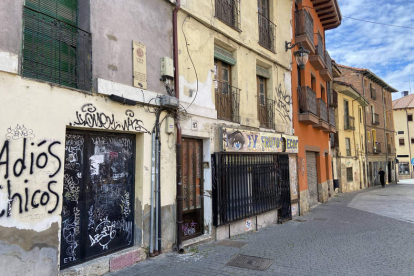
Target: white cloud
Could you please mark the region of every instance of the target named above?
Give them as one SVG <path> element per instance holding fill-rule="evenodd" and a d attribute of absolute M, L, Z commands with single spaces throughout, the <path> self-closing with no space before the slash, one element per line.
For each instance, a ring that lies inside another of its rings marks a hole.
<path fill-rule="evenodd" d="M 368 68 L 389 84 L 400 91 L 409 90 L 409 79 L 411 79 L 412 87 L 414 89 L 414 30 L 374 24 L 354 20 L 344 17 L 341 26 L 331 31 L 326 31 L 327 48 L 333 58 L 340 64 L 362 68 Z M 364 1 L 356 0 L 339 0 L 341 11 L 344 16 L 395 25 L 407 26 L 414 27 L 414 1 L 394 0 L 368 0 Z M 395 93 L 394 98 L 400 97 L 401 93 Z"/>

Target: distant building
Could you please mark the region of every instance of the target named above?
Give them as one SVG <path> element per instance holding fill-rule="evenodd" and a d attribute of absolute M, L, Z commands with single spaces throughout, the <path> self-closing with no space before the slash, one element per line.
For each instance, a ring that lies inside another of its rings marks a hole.
<path fill-rule="evenodd" d="M 368 69 L 357 68 L 341 65 L 337 65 L 342 72 L 340 77 L 335 78 L 335 81 L 350 84 L 366 98 L 369 104 L 364 108 L 365 130 L 365 139 L 366 169 L 368 186 L 379 185 L 379 179 L 377 175 L 380 167 L 388 174 L 386 180 L 388 183 L 396 181 L 396 174 L 395 170 L 396 158 L 394 142 L 394 128 L 392 108 L 392 100 L 391 93 L 399 92 Z"/>
<path fill-rule="evenodd" d="M 363 111 L 368 104 L 368 102 L 362 94 L 362 91 L 358 91 L 352 84 L 335 80 L 333 85 L 334 101 L 337 106 L 335 113 L 336 119 L 337 133 L 332 135 L 331 144 L 333 164 L 334 179 L 338 181 L 340 192 L 346 192 L 355 191 L 367 187 L 365 169 L 366 163 L 365 146 L 365 119 Z M 336 63 L 333 63 L 334 72 L 336 73 L 335 79 L 340 78 L 341 72 Z"/>
<path fill-rule="evenodd" d="M 414 94 L 409 95 L 408 94 L 404 97 L 393 101 L 393 110 L 395 129 L 396 152 L 398 161 L 398 175 L 399 179 L 406 179 L 413 178 L 414 176 L 413 157 L 414 159 L 414 125 L 413 121 L 414 107 Z"/>

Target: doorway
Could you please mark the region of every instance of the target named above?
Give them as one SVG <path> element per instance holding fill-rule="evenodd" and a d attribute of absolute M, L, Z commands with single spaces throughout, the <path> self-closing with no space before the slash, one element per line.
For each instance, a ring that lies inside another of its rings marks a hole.
<path fill-rule="evenodd" d="M 182 161 L 181 159 L 182 171 L 183 219 L 182 228 L 183 240 L 189 239 L 197 236 L 203 234 L 203 223 L 204 221 L 203 216 L 204 212 L 203 205 L 203 170 L 202 166 L 203 154 L 202 148 L 203 144 L 202 140 L 184 138 L 182 141 Z"/>

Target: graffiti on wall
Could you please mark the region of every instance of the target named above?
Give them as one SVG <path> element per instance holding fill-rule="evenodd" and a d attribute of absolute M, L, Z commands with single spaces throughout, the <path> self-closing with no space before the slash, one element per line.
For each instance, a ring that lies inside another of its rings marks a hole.
<path fill-rule="evenodd" d="M 103 112 L 99 112 L 95 106 L 91 103 L 87 103 L 82 106 L 80 111 L 76 111 L 76 120 L 69 125 L 74 126 L 82 126 L 91 128 L 96 127 L 111 130 L 136 131 L 147 133 L 151 133 L 143 126 L 143 121 L 138 119 L 134 118 L 135 115 L 133 111 L 129 109 L 125 111 L 126 118 L 121 121 L 116 120 L 114 114 L 107 114 Z"/>
<path fill-rule="evenodd" d="M 287 92 L 282 89 L 281 84 L 279 84 L 279 87 L 275 88 L 276 92 L 276 111 L 278 112 L 284 123 L 288 123 L 287 124 L 291 122 L 291 96 Z"/>
<path fill-rule="evenodd" d="M 294 200 L 298 198 L 298 191 L 297 174 L 296 157 L 294 156 L 289 156 L 289 172 L 290 176 L 291 194 L 291 199 Z"/>
<path fill-rule="evenodd" d="M 305 158 L 299 157 L 298 162 L 298 169 L 301 176 L 304 176 L 305 175 L 306 167 L 306 162 Z"/>
<path fill-rule="evenodd" d="M 7 197 L 6 206 L 0 206 L 0 217 L 11 217 L 13 208 L 16 208 L 20 214 L 27 213 L 42 206 L 46 207 L 49 214 L 55 212 L 59 203 L 60 195 L 55 191 L 57 182 L 55 178 L 61 169 L 62 163 L 57 153 L 60 142 L 52 140 L 44 140 L 37 143 L 33 142 L 34 136 L 33 131 L 18 126 L 17 130 L 10 131 L 10 127 L 7 131 L 6 138 L 0 149 L 0 192 L 6 193 Z M 29 185 L 34 177 L 41 172 L 48 174 L 48 181 L 46 186 L 42 188 L 37 185 Z M 58 165 L 50 172 L 49 165 L 53 163 Z M 24 193 L 19 187 L 24 183 Z M 14 153 L 20 153 L 14 157 Z"/>

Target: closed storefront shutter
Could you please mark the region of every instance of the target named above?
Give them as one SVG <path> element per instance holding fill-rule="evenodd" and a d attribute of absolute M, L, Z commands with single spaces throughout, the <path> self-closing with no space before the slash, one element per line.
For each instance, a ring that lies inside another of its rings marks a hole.
<path fill-rule="evenodd" d="M 316 154 L 313 152 L 306 152 L 307 172 L 308 189 L 310 197 L 309 203 L 310 207 L 315 206 L 318 202 L 318 198 L 317 177 L 317 173 Z"/>

